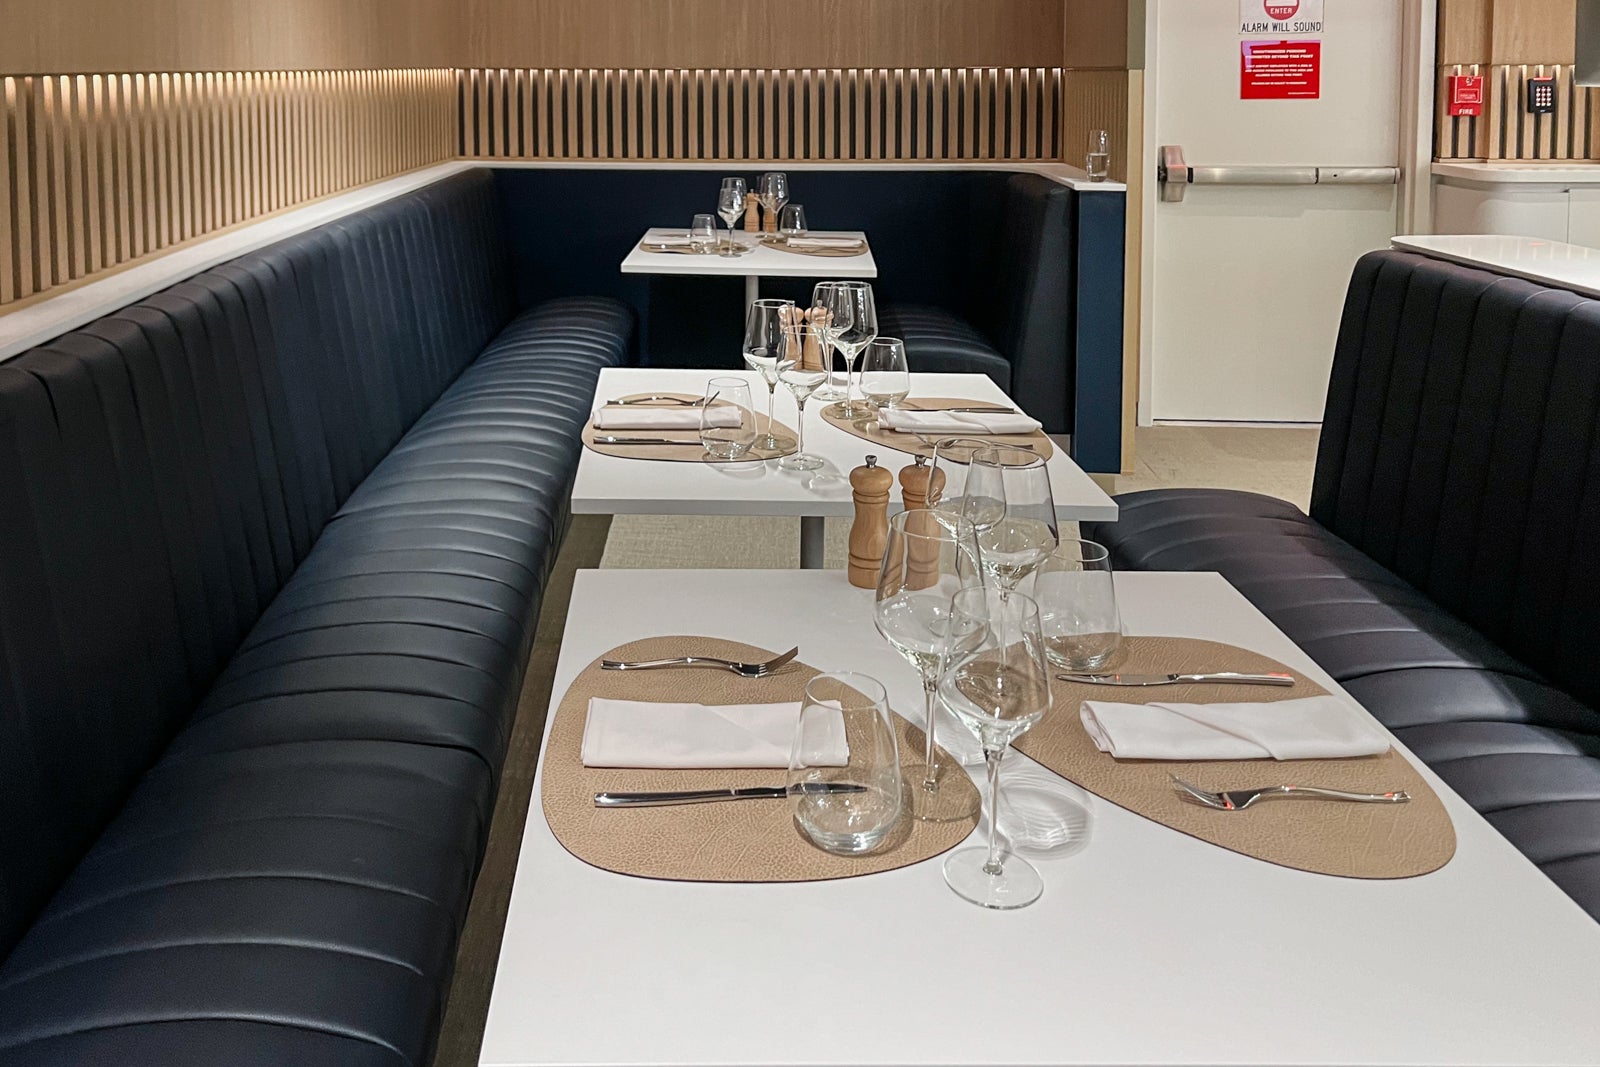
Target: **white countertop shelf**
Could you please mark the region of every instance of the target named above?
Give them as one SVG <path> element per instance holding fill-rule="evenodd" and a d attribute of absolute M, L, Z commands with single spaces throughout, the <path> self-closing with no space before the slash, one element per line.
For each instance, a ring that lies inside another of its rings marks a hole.
<path fill-rule="evenodd" d="M 1404 235 L 1393 238 L 1392 245 L 1396 248 L 1488 270 L 1600 298 L 1600 249 L 1531 237 L 1507 235 Z"/>

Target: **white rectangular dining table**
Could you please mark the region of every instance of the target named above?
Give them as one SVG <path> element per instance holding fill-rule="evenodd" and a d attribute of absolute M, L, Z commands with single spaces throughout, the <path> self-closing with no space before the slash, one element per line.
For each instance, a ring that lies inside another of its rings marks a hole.
<path fill-rule="evenodd" d="M 861 241 L 865 249 L 861 254 L 852 256 L 810 256 L 774 248 L 759 242 L 759 235 L 734 230 L 734 239 L 751 250 L 744 255 L 729 256 L 646 251 L 641 242 L 663 238 L 687 238 L 687 232 L 682 229 L 655 227 L 646 230 L 621 263 L 620 272 L 627 274 L 717 276 L 739 276 L 745 278 L 745 303 L 747 307 L 759 297 L 759 280 L 763 277 L 824 277 L 842 279 L 869 279 L 877 277 L 877 267 L 865 234 L 861 231 L 811 231 L 807 236 L 855 239 Z M 726 231 L 719 230 L 719 236 L 725 236 Z"/>
<path fill-rule="evenodd" d="M 819 412 L 827 403 L 813 399 L 806 404 L 805 450 L 824 459 L 823 468 L 808 473 L 781 470 L 776 462 L 717 464 L 625 459 L 583 449 L 572 494 L 572 511 L 578 514 L 603 514 L 800 516 L 802 568 L 822 567 L 824 517 L 854 515 L 849 473 L 870 453 L 878 456 L 880 465 L 896 473 L 915 461 L 910 454 L 883 448 L 829 424 Z M 633 394 L 667 392 L 702 395 L 711 377 L 739 376 L 750 382 L 752 398 L 759 415 L 764 421 L 768 389 L 757 372 L 638 368 L 606 368 L 599 375 L 594 406 Z M 1047 463 L 1058 517 L 1062 521 L 1114 521 L 1119 513 L 1116 504 L 1058 445 Z M 1013 401 L 984 374 L 912 373 L 912 397 L 956 397 L 1009 406 Z M 796 407 L 792 396 L 780 384 L 776 401 L 777 421 L 794 427 Z M 900 510 L 898 483 L 891 496 L 890 513 Z"/>
<path fill-rule="evenodd" d="M 542 815 L 536 775 L 479 1062 L 484 1067 L 586 1067 L 992 1065 L 1379 1066 L 1600 1064 L 1600 927 L 1425 767 L 1455 824 L 1458 851 L 1444 868 L 1422 877 L 1376 882 L 1285 869 L 1210 845 L 1094 798 L 1088 846 L 1068 857 L 1031 857 L 1047 883 L 1040 901 L 1016 912 L 989 912 L 961 900 L 942 882 L 939 859 L 857 879 L 791 884 L 701 884 L 632 878 L 591 867 L 563 850 Z M 551 716 L 578 670 L 620 643 L 661 634 L 707 634 L 780 651 L 798 643 L 802 661 L 820 669 L 865 671 L 885 683 L 895 708 L 916 714 L 922 702 L 916 675 L 873 630 L 870 592 L 852 588 L 838 571 L 580 571 L 555 674 Z M 1338 685 L 1217 574 L 1131 573 L 1116 577 L 1127 630 L 1227 641 L 1275 657 L 1337 694 Z M 1006 774 L 1050 775 L 1016 753 L 1006 756 Z"/>

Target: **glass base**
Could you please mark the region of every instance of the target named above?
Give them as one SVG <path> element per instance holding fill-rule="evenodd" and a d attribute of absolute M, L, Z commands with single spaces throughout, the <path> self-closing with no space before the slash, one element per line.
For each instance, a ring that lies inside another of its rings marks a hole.
<path fill-rule="evenodd" d="M 778 460 L 778 465 L 782 470 L 805 471 L 817 470 L 824 466 L 824 461 L 819 457 L 809 454 L 799 453 L 783 457 Z"/>
<path fill-rule="evenodd" d="M 831 372 L 828 381 L 812 394 L 813 398 L 824 401 L 842 401 L 846 399 L 848 388 L 848 378 Z"/>
<path fill-rule="evenodd" d="M 856 419 L 870 416 L 875 414 L 872 408 L 864 402 L 858 400 L 853 402 L 847 401 L 833 405 L 826 409 L 827 413 L 836 418 Z"/>
<path fill-rule="evenodd" d="M 776 450 L 782 446 L 782 442 L 772 434 L 769 434 L 758 437 L 755 443 L 756 448 L 769 451 Z"/>
<path fill-rule="evenodd" d="M 916 821 L 934 823 L 952 823 L 970 819 L 979 809 L 979 799 L 975 791 L 955 788 L 940 788 L 953 775 L 965 775 L 958 768 L 940 765 L 935 768 L 936 776 L 930 789 L 926 765 L 920 757 L 901 764 L 909 802 L 909 809 Z"/>
<path fill-rule="evenodd" d="M 974 847 L 952 853 L 946 860 L 943 867 L 946 883 L 962 898 L 986 908 L 998 910 L 1009 910 L 1029 906 L 1042 895 L 1044 884 L 1042 877 L 1032 865 L 1015 856 L 1003 856 L 1003 866 L 999 874 L 987 871 L 988 851 L 987 847 Z"/>

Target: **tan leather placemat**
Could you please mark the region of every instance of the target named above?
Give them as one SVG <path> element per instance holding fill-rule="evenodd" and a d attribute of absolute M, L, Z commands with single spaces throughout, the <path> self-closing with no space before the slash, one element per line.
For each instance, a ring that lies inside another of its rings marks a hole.
<path fill-rule="evenodd" d="M 821 672 L 796 660 L 765 679 L 746 679 L 725 671 L 702 668 L 629 672 L 602 672 L 596 659 L 577 676 L 556 710 L 544 759 L 541 796 L 545 818 L 562 846 L 590 865 L 623 874 L 669 880 L 716 882 L 787 882 L 838 879 L 895 869 L 937 856 L 963 841 L 977 825 L 977 815 L 958 823 L 921 823 L 904 815 L 886 843 L 873 853 L 855 857 L 836 856 L 814 847 L 794 825 L 786 800 L 761 800 L 636 809 L 595 809 L 592 796 L 604 790 L 666 790 L 783 785 L 783 770 L 684 770 L 596 769 L 583 767 L 580 754 L 589 698 L 720 703 L 801 701 L 806 683 Z M 633 642 L 607 652 L 602 658 L 646 659 L 695 654 L 752 662 L 771 659 L 776 652 L 735 642 L 704 637 L 670 636 Z M 901 754 L 916 751 L 922 734 L 895 715 Z M 976 786 L 947 758 L 952 771 L 944 786 L 965 791 L 976 808 Z"/>
<path fill-rule="evenodd" d="M 917 435 L 881 429 L 874 414 L 849 420 L 831 413 L 830 406 L 822 408 L 823 418 L 832 425 L 846 432 L 875 444 L 909 454 L 932 458 L 934 450 L 931 444 L 923 444 Z M 999 446 L 1027 447 L 1046 459 L 1053 455 L 1053 444 L 1042 430 L 1027 434 L 970 434 Z M 903 405 L 911 410 L 940 410 L 951 407 L 978 406 L 984 402 L 968 398 L 916 398 Z M 944 437 L 967 436 L 960 434 L 924 435 L 931 442 Z"/>
<path fill-rule="evenodd" d="M 865 241 L 849 248 L 799 248 L 790 246 L 785 238 L 767 234 L 762 239 L 763 244 L 774 249 L 792 254 L 824 258 L 853 258 L 866 254 L 867 248 Z"/>
<path fill-rule="evenodd" d="M 600 430 L 594 427 L 592 417 L 583 429 L 581 437 L 585 446 L 600 454 L 622 458 L 680 462 L 729 463 L 759 462 L 792 454 L 797 450 L 798 439 L 794 430 L 781 422 L 774 420 L 773 433 L 780 446 L 776 449 L 756 448 L 732 460 L 714 459 L 707 454 L 700 442 L 698 430 Z M 658 437 L 684 441 L 683 446 L 659 445 L 612 445 L 597 442 L 599 436 L 627 436 Z M 701 399 L 697 394 L 659 392 L 631 394 L 614 399 L 630 399 L 648 396 L 667 396 L 690 400 Z M 746 420 L 753 420 L 758 434 L 764 436 L 767 416 L 759 412 L 746 412 Z"/>
<path fill-rule="evenodd" d="M 1298 679 L 1294 687 L 1179 685 L 1134 688 L 1087 685 L 1052 679 L 1053 710 L 1016 744 L 1018 750 L 1098 796 L 1169 827 L 1244 855 L 1309 872 L 1361 878 L 1403 878 L 1429 873 L 1446 864 L 1456 851 L 1453 825 L 1440 800 L 1409 761 L 1392 749 L 1380 756 L 1348 759 L 1287 761 L 1264 760 L 1187 762 L 1117 760 L 1097 750 L 1081 723 L 1080 706 L 1085 699 L 1129 703 L 1203 703 L 1280 701 L 1322 694 L 1324 688 L 1270 658 L 1227 644 L 1177 637 L 1126 637 L 1111 669 L 1132 673 L 1266 672 L 1289 671 Z M 1211 791 L 1288 784 L 1316 785 L 1357 792 L 1407 791 L 1410 803 L 1390 805 L 1324 801 L 1298 798 L 1264 799 L 1245 811 L 1216 811 L 1182 799 L 1170 785 L 1169 774 Z"/>

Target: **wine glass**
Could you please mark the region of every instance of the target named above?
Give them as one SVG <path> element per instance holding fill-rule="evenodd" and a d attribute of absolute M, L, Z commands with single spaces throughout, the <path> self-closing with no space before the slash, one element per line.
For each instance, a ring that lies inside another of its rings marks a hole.
<path fill-rule="evenodd" d="M 1048 471 L 1044 459 L 1031 450 L 1003 446 L 981 450 L 971 457 L 963 497 L 963 514 L 976 527 L 984 568 L 1003 597 L 1008 596 L 1022 579 L 1029 575 L 1055 550 L 1060 538 Z"/>
<path fill-rule="evenodd" d="M 825 851 L 847 855 L 866 853 L 880 845 L 898 822 L 903 806 L 903 791 L 894 724 L 884 688 L 878 681 L 865 675 L 845 672 L 817 675 L 807 683 L 792 742 L 786 790 L 795 822 L 810 840 Z"/>
<path fill-rule="evenodd" d="M 717 243 L 716 216 L 709 213 L 699 213 L 694 215 L 688 234 L 691 246 L 695 252 L 708 253 L 714 251 Z"/>
<path fill-rule="evenodd" d="M 934 441 L 927 506 L 974 523 L 975 527 L 986 518 L 983 506 L 976 506 L 972 514 L 968 515 L 965 494 L 966 474 L 974 454 L 994 448 L 994 442 L 988 439 L 973 437 L 949 437 Z M 997 516 L 993 516 L 984 524 L 991 525 Z"/>
<path fill-rule="evenodd" d="M 1104 668 L 1121 643 L 1122 631 L 1108 549 L 1094 541 L 1062 538 L 1056 550 L 1036 568 L 1030 594 L 1039 606 L 1047 656 L 1053 665 L 1071 671 L 1092 671 Z"/>
<path fill-rule="evenodd" d="M 1002 759 L 1011 742 L 1036 724 L 1052 705 L 1038 606 L 1021 592 L 1007 596 L 993 588 L 969 587 L 955 593 L 951 602 L 948 639 L 937 689 L 939 701 L 977 736 L 982 745 L 988 773 L 989 846 L 965 849 L 949 855 L 943 867 L 947 884 L 964 899 L 991 909 L 1021 908 L 1037 900 L 1043 890 L 1043 878 L 1032 865 L 1017 857 L 1002 858 L 997 822 L 999 815 L 999 782 Z"/>
<path fill-rule="evenodd" d="M 866 345 L 862 355 L 861 384 L 863 394 L 870 406 L 879 409 L 897 407 L 909 394 L 911 386 L 904 342 L 899 339 L 879 336 Z"/>
<path fill-rule="evenodd" d="M 770 450 L 778 448 L 780 443 L 773 433 L 775 394 L 783 364 L 790 359 L 788 340 L 794 301 L 785 299 L 757 299 L 747 313 L 742 349 L 745 365 L 761 374 L 769 389 L 769 409 L 765 436 L 758 440 L 758 446 Z"/>
<path fill-rule="evenodd" d="M 798 439 L 795 453 L 779 458 L 778 465 L 782 469 L 796 471 L 809 471 L 821 468 L 824 464 L 823 459 L 804 452 L 805 403 L 828 378 L 826 367 L 813 367 L 795 359 L 780 369 L 779 380 L 795 398 L 798 410 L 796 427 Z M 806 336 L 823 332 L 819 325 L 807 322 L 795 325 L 790 331 L 791 352 L 802 351 Z"/>
<path fill-rule="evenodd" d="M 981 584 L 975 530 L 963 520 L 926 509 L 911 509 L 892 516 L 876 591 L 874 619 L 878 632 L 920 673 L 925 695 L 925 753 L 921 764 L 908 765 L 908 775 L 913 782 L 912 811 L 918 820 L 935 822 L 959 821 L 971 815 L 970 793 L 940 787 L 945 768 L 938 763 L 936 740 L 936 694 L 941 660 L 949 635 L 951 599 L 959 589 Z"/>
<path fill-rule="evenodd" d="M 782 210 L 779 223 L 779 232 L 785 239 L 803 235 L 807 233 L 807 222 L 803 205 L 790 203 L 786 205 Z"/>
<path fill-rule="evenodd" d="M 835 281 L 819 283 L 814 289 L 812 306 L 825 308 L 831 319 L 829 336 L 846 363 L 846 388 L 843 402 L 832 410 L 836 416 L 853 418 L 865 413 L 864 406 L 856 404 L 855 363 L 862 350 L 877 336 L 878 328 L 874 297 L 871 285 L 863 281 Z"/>
<path fill-rule="evenodd" d="M 733 239 L 733 226 L 744 215 L 747 190 L 745 180 L 741 177 L 728 177 L 723 180 L 717 206 L 717 213 L 724 221 L 728 228 L 727 244 L 720 250 L 720 254 L 727 256 L 738 255 L 743 251 Z"/>
<path fill-rule="evenodd" d="M 789 185 L 785 172 L 768 172 L 761 175 L 758 181 L 757 192 L 759 202 L 767 215 L 775 218 L 774 229 L 776 229 L 776 220 L 789 199 Z"/>
<path fill-rule="evenodd" d="M 717 377 L 709 380 L 700 410 L 700 438 L 705 451 L 715 460 L 735 460 L 755 446 L 756 434 L 749 383 L 742 378 Z"/>

